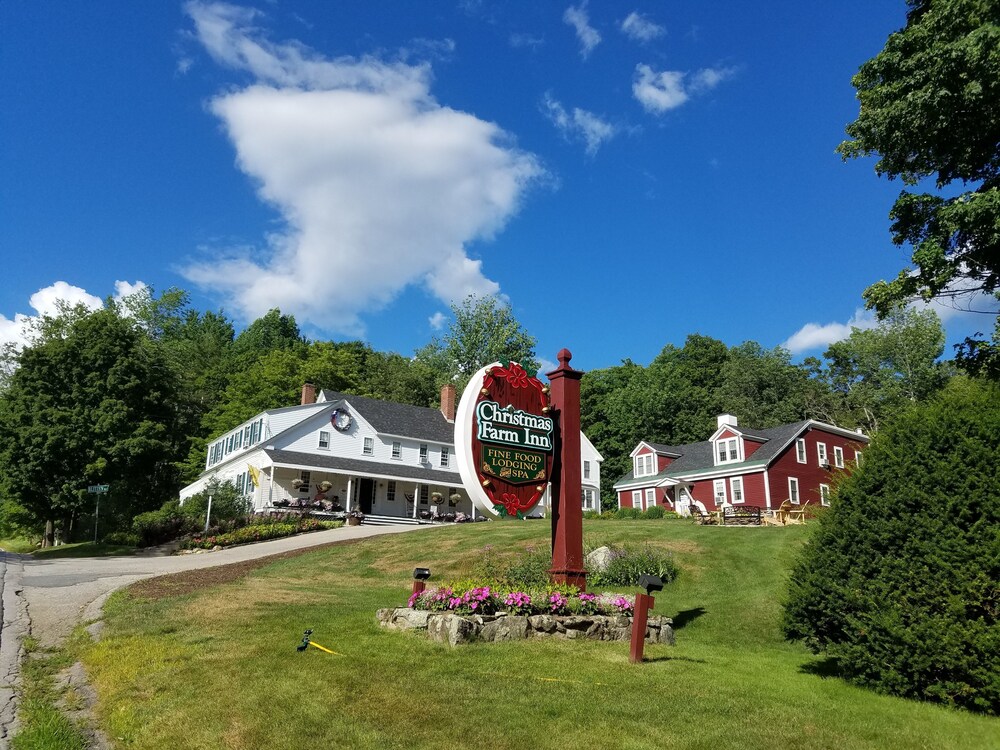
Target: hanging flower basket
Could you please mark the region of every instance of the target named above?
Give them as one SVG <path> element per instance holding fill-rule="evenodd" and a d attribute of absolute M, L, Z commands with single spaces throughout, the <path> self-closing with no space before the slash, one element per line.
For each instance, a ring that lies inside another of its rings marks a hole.
<path fill-rule="evenodd" d="M 445 498 L 443 494 L 439 492 L 434 492 L 430 494 L 432 500 L 435 505 L 439 505 L 443 504 Z"/>
<path fill-rule="evenodd" d="M 458 493 L 453 493 L 449 498 L 449 505 L 454 508 L 462 499 L 462 495 Z"/>

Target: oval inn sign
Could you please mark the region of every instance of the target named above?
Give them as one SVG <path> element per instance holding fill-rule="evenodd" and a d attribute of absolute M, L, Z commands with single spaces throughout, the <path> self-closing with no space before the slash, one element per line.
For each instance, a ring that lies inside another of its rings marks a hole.
<path fill-rule="evenodd" d="M 480 509 L 493 516 L 522 518 L 536 506 L 544 493 L 551 474 L 555 436 L 555 429 L 548 398 L 548 388 L 516 362 L 496 362 L 477 371 L 464 391 L 456 412 L 455 443 L 460 473 L 466 490 Z"/>

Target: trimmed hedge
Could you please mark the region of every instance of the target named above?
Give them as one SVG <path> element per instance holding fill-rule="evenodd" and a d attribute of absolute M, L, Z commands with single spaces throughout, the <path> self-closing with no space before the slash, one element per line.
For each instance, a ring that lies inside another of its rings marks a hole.
<path fill-rule="evenodd" d="M 785 636 L 835 658 L 844 677 L 888 694 L 934 701 L 993 714 L 1000 713 L 1000 430 L 1000 386 L 955 377 L 943 393 L 929 403 L 911 408 L 878 434 L 864 454 L 863 465 L 838 485 L 813 537 L 808 541 L 793 572 L 783 625 Z"/>

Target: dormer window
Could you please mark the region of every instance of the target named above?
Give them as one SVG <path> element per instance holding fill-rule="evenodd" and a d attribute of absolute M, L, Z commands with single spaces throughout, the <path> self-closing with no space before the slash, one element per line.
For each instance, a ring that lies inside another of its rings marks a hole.
<path fill-rule="evenodd" d="M 648 453 L 634 457 L 634 476 L 638 477 L 655 475 L 657 472 L 654 454 Z"/>
<path fill-rule="evenodd" d="M 742 460 L 742 441 L 738 438 L 731 438 L 716 441 L 716 464 L 736 462 Z"/>

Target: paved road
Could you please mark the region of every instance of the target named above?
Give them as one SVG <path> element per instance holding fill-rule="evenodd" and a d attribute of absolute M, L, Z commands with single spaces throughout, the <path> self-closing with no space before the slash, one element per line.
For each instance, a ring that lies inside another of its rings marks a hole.
<path fill-rule="evenodd" d="M 30 556 L 0 552 L 0 699 L 0 750 L 5 748 L 14 717 L 14 687 L 17 681 L 23 639 L 29 632 L 43 646 L 55 646 L 62 642 L 78 623 L 99 618 L 102 604 L 113 591 L 139 580 L 160 575 L 227 564 L 338 541 L 430 529 L 435 526 L 367 526 L 361 525 L 308 534 L 203 554 L 171 556 L 142 556 L 40 560 Z"/>

